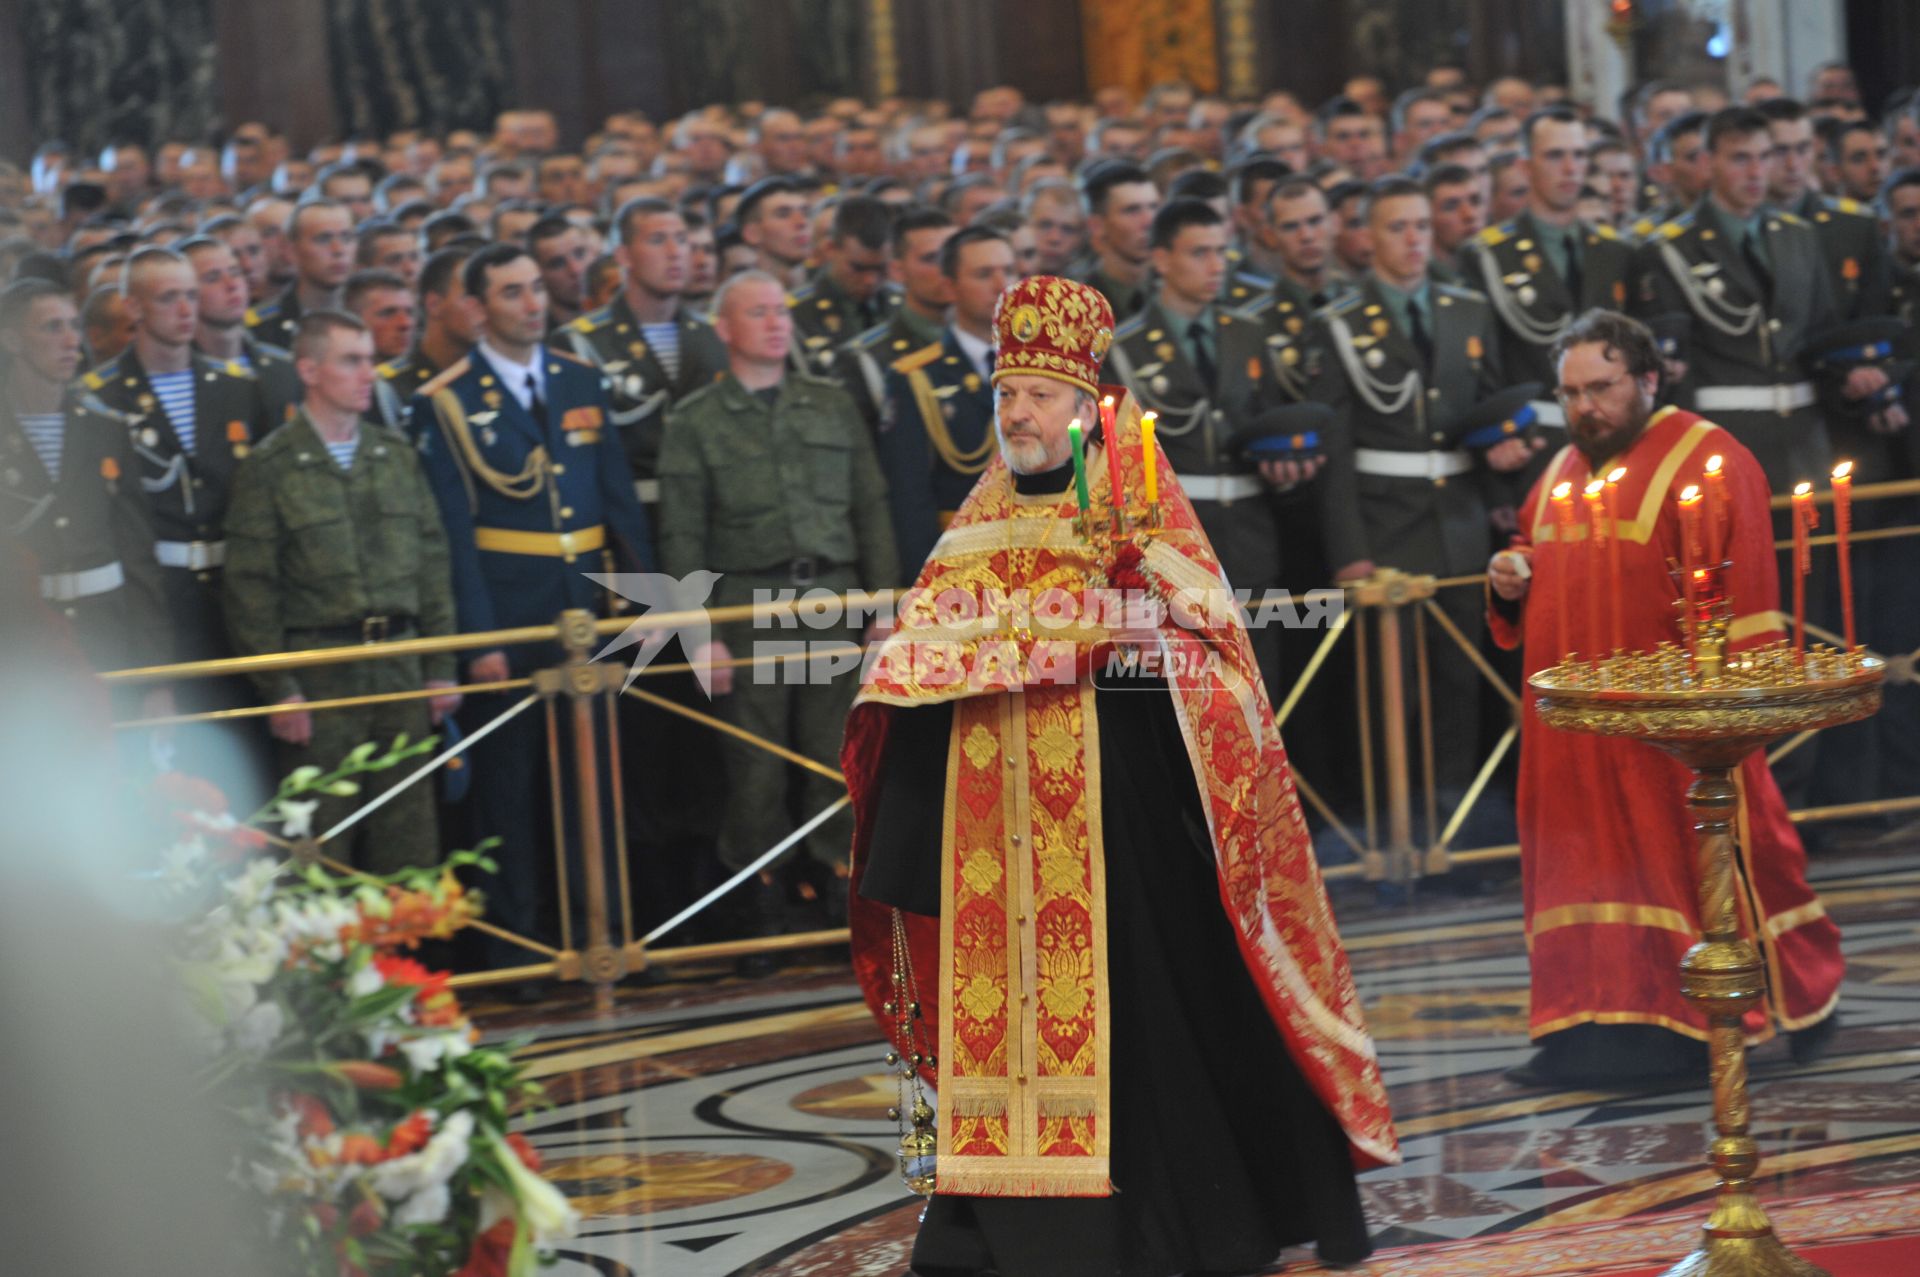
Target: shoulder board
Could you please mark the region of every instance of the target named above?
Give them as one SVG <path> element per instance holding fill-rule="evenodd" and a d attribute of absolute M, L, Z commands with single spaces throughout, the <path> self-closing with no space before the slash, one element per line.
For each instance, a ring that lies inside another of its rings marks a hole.
<path fill-rule="evenodd" d="M 288 446 L 287 441 L 293 432 L 277 428 L 270 431 L 252 447 L 252 456 L 256 458 L 273 456 Z M 373 423 L 364 417 L 361 422 L 362 433 L 368 433 Z"/>
<path fill-rule="evenodd" d="M 400 375 L 407 361 L 403 357 L 380 364 L 377 368 L 378 375 L 383 379 L 391 380 Z"/>
<path fill-rule="evenodd" d="M 249 380 L 257 378 L 254 370 L 236 360 L 227 360 L 218 365 L 222 371 L 233 377 Z"/>
<path fill-rule="evenodd" d="M 111 375 L 110 370 L 104 367 L 100 369 L 84 373 L 81 380 L 83 384 L 88 390 L 97 391 L 104 388 L 106 384 L 106 378 L 103 374 Z"/>
<path fill-rule="evenodd" d="M 131 420 L 131 414 L 125 413 L 110 406 L 93 394 L 89 393 L 81 395 L 78 401 L 81 408 L 87 412 L 112 422 L 125 423 Z"/>
<path fill-rule="evenodd" d="M 249 307 L 243 317 L 243 323 L 249 327 L 270 319 L 278 318 L 280 314 L 280 307 L 278 302 L 267 302 L 258 307 Z"/>
<path fill-rule="evenodd" d="M 843 385 L 838 381 L 830 377 L 822 377 L 809 372 L 792 373 L 796 381 L 810 388 L 828 390 L 839 393 L 845 393 Z"/>
<path fill-rule="evenodd" d="M 256 339 L 254 343 L 254 352 L 269 359 L 275 359 L 291 361 L 292 357 L 290 349 L 280 345 Z"/>
<path fill-rule="evenodd" d="M 447 367 L 421 387 L 417 393 L 430 396 L 445 388 L 468 371 L 471 365 L 471 357 L 463 357 Z"/>
<path fill-rule="evenodd" d="M 789 308 L 797 307 L 801 299 L 797 293 L 789 292 L 786 296 L 786 303 Z"/>
<path fill-rule="evenodd" d="M 1514 230 L 1513 224 L 1509 222 L 1498 226 L 1491 226 L 1486 228 L 1477 235 L 1477 241 L 1489 247 L 1497 246 L 1512 237 Z"/>
<path fill-rule="evenodd" d="M 1113 336 L 1116 341 L 1125 338 L 1130 337 L 1145 327 L 1147 320 L 1146 312 L 1140 310 L 1119 323 L 1113 331 Z"/>
<path fill-rule="evenodd" d="M 1649 236 L 1657 229 L 1657 225 L 1651 218 L 1641 217 L 1633 222 L 1630 229 L 1635 236 L 1642 238 Z"/>
<path fill-rule="evenodd" d="M 1612 225 L 1605 223 L 1599 223 L 1592 228 L 1600 238 L 1608 240 L 1615 240 L 1619 238 L 1618 232 Z"/>
<path fill-rule="evenodd" d="M 1357 309 L 1364 299 L 1364 295 L 1357 289 L 1331 300 L 1319 313 L 1326 314 L 1342 314 Z"/>
<path fill-rule="evenodd" d="M 1858 201 L 1845 197 L 1840 197 L 1834 200 L 1834 205 L 1837 210 L 1844 213 L 1856 215 L 1865 215 L 1867 211 Z"/>
<path fill-rule="evenodd" d="M 597 373 L 599 370 L 590 361 L 570 350 L 554 347 L 548 347 L 545 353 L 559 358 L 581 367 L 590 369 Z"/>
<path fill-rule="evenodd" d="M 1807 226 L 1806 222 L 1796 214 L 1784 211 L 1778 211 L 1775 215 L 1784 223 L 1796 226 Z"/>
<path fill-rule="evenodd" d="M 935 341 L 894 361 L 891 366 L 894 370 L 904 373 L 914 372 L 924 368 L 938 359 L 943 349 L 942 344 Z"/>
<path fill-rule="evenodd" d="M 856 335 L 848 344 L 862 350 L 873 350 L 885 340 L 891 327 L 890 323 L 880 323 Z"/>
<path fill-rule="evenodd" d="M 1432 284 L 1434 291 L 1458 300 L 1472 302 L 1483 302 L 1487 300 L 1484 293 L 1467 286 L 1435 280 Z"/>
<path fill-rule="evenodd" d="M 607 323 L 610 318 L 608 308 L 603 308 L 584 314 L 564 326 L 566 330 L 589 334 L 599 327 Z"/>
<path fill-rule="evenodd" d="M 1653 232 L 1666 239 L 1675 239 L 1682 235 L 1688 228 L 1687 224 L 1679 220 L 1674 220 L 1663 223 Z"/>

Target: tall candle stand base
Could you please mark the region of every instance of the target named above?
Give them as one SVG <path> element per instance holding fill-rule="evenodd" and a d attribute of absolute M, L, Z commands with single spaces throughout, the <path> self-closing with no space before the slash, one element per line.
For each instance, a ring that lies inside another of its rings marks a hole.
<path fill-rule="evenodd" d="M 1679 759 L 1695 773 L 1686 796 L 1697 839 L 1697 890 L 1703 936 L 1681 960 L 1681 991 L 1707 1020 L 1715 1128 L 1709 1159 L 1720 1185 L 1698 1249 L 1667 1271 L 1664 1277 L 1828 1277 L 1824 1270 L 1794 1255 L 1777 1236 L 1753 1189 L 1760 1153 L 1751 1135 L 1743 1015 L 1762 998 L 1766 977 L 1758 946 L 1739 932 L 1734 891 L 1735 770 L 1752 752 L 1788 735 L 1864 719 L 1879 709 L 1885 664 L 1864 654 L 1815 649 L 1802 662 L 1785 643 L 1728 656 L 1719 635 L 1697 656 L 1672 645 L 1597 662 L 1568 661 L 1531 677 L 1540 721 L 1559 729 L 1643 740 Z"/>

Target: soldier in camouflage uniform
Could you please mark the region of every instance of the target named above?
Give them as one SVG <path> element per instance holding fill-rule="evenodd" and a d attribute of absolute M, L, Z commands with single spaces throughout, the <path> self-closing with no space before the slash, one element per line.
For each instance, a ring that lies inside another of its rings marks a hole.
<path fill-rule="evenodd" d="M 454 611 L 445 534 L 413 450 L 401 433 L 360 419 L 370 408 L 375 375 L 371 337 L 360 320 L 319 310 L 303 317 L 296 335 L 298 366 L 308 393 L 293 419 L 271 434 L 239 465 L 227 517 L 228 558 L 223 587 L 224 613 L 235 651 L 247 655 L 452 634 Z M 420 740 L 460 702 L 457 695 L 356 708 L 313 711 L 294 708 L 269 720 L 281 773 L 306 765 L 330 769 L 364 741 L 386 747 L 402 734 Z M 454 656 L 448 654 L 344 663 L 254 676 L 263 701 L 284 705 L 453 685 Z M 373 874 L 433 863 L 439 856 L 432 785 L 422 783 L 407 788 L 354 828 L 338 856 Z M 365 775 L 355 796 L 324 798 L 312 826 L 316 835 L 385 792 L 408 773 L 402 768 Z"/>
<path fill-rule="evenodd" d="M 723 574 L 710 600 L 717 606 L 752 602 L 756 590 L 781 591 L 875 589 L 896 584 L 899 574 L 883 481 L 867 430 L 841 387 L 787 369 L 792 322 L 781 283 L 763 272 L 748 271 L 729 280 L 716 296 L 715 329 L 728 346 L 731 372 L 671 410 L 661 454 L 660 554 L 665 571 L 679 577 L 701 568 Z M 827 681 L 818 665 L 803 686 L 786 667 L 767 666 L 715 678 L 721 712 L 731 724 L 835 766 L 856 681 L 850 669 Z M 719 843 L 720 860 L 729 869 L 743 868 L 793 828 L 787 804 L 788 765 L 761 750 L 731 742 L 726 750 L 730 800 Z M 756 639 L 854 642 L 864 637 L 857 624 L 774 634 L 737 622 L 717 627 L 714 657 L 752 657 Z M 835 876 L 845 876 L 852 830 L 851 814 L 844 811 L 808 836 L 808 854 Z M 779 888 L 763 874 L 752 920 L 763 929 L 779 925 Z M 810 815 L 842 796 L 839 783 L 808 774 L 801 803 Z M 827 895 L 844 904 L 844 889 Z"/>

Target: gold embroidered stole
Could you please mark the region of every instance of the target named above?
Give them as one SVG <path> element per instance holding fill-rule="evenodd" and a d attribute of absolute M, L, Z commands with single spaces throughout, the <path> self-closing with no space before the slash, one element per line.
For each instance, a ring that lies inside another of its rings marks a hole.
<path fill-rule="evenodd" d="M 1092 687 L 1084 681 L 956 701 L 948 761 L 942 854 L 938 1191 L 942 1193 L 995 1196 L 1105 1196 L 1110 1193 L 1111 1041 L 1098 733 Z"/>

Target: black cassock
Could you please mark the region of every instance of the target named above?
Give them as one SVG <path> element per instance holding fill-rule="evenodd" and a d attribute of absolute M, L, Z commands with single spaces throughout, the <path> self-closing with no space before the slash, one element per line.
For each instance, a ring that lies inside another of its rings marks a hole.
<path fill-rule="evenodd" d="M 1297 1070 L 1239 955 L 1220 894 L 1204 814 L 1168 689 L 1163 681 L 1136 676 L 1128 685 L 1097 688 L 1113 1045 L 1111 1175 L 1115 1193 L 1105 1198 L 932 1197 L 914 1247 L 912 1269 L 926 1277 L 993 1271 L 1008 1277 L 1169 1277 L 1177 1273 L 1245 1271 L 1269 1264 L 1284 1246 L 1316 1243 L 1322 1262 L 1355 1263 L 1371 1253 L 1347 1138 Z M 881 769 L 872 837 L 859 891 L 870 900 L 931 916 L 939 914 L 939 867 L 951 706 L 894 710 Z"/>

